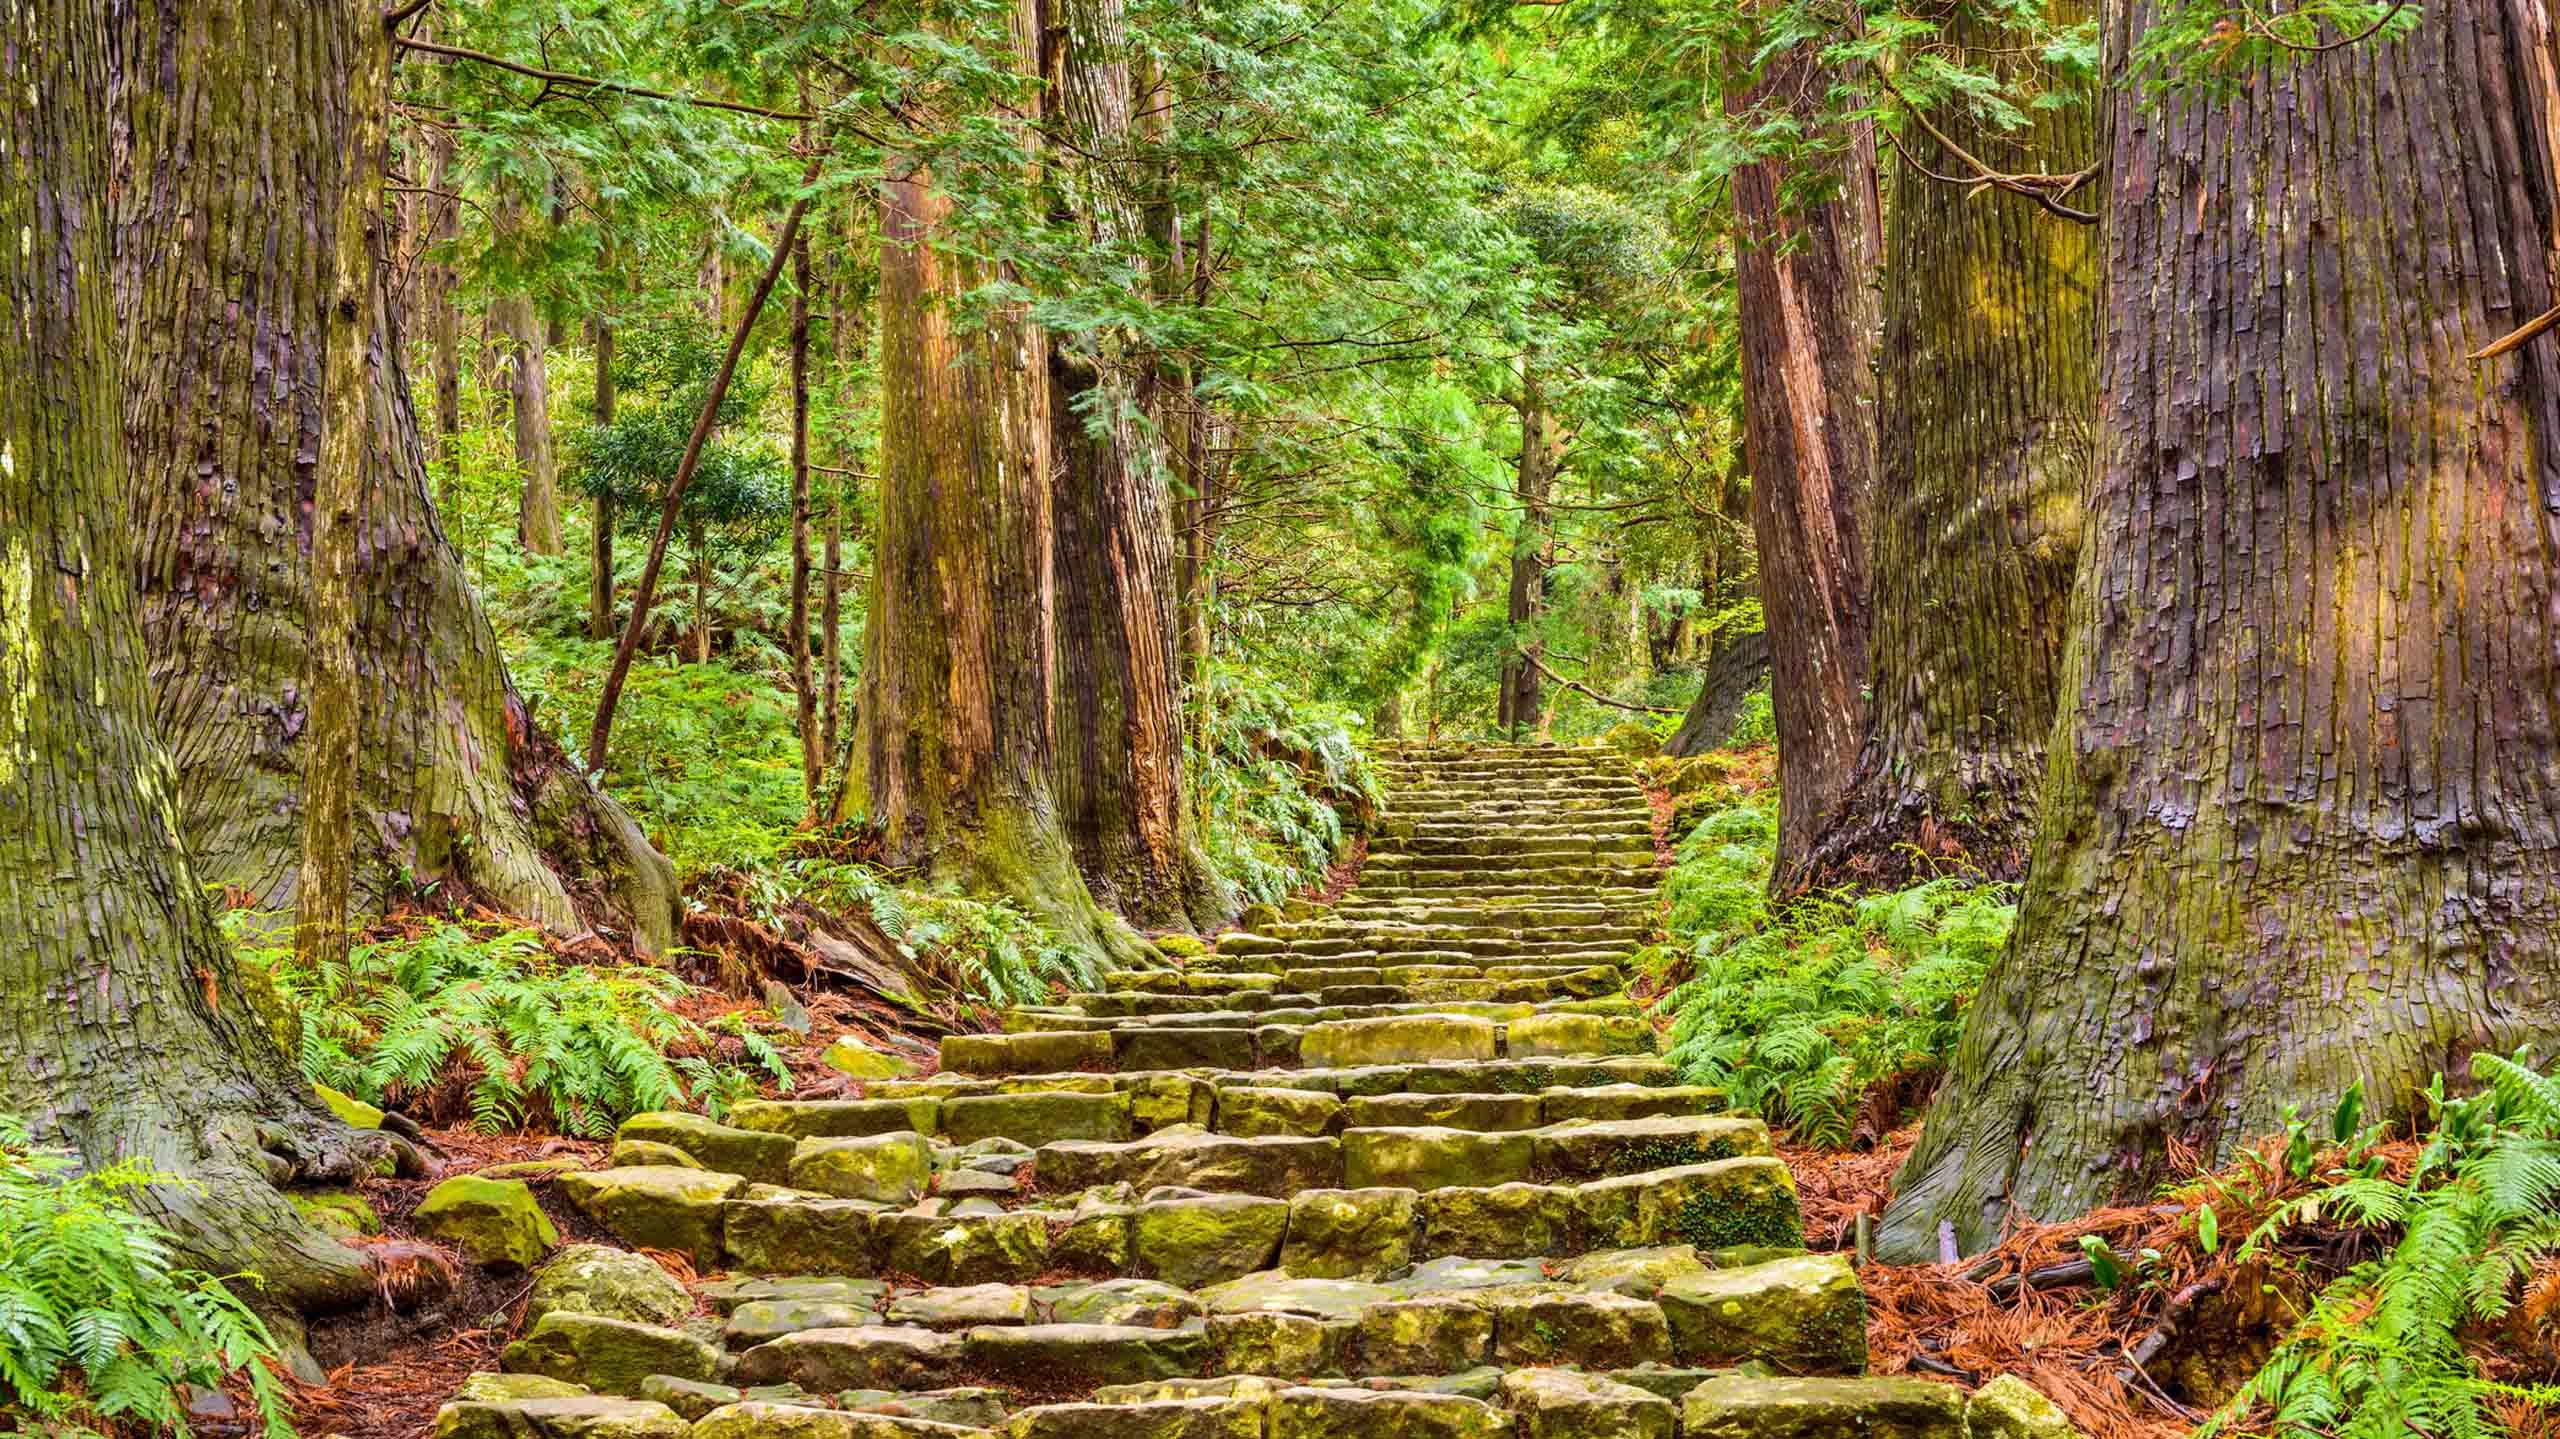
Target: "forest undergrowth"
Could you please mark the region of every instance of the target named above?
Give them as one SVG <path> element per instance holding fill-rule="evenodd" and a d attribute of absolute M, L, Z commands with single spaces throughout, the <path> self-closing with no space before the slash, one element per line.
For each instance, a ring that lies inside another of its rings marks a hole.
<path fill-rule="evenodd" d="M 1896 1267 L 1865 1258 L 1865 1243 L 1920 1132 L 1918 1118 L 1961 1029 L 1963 1010 L 2005 944 L 2016 913 L 2014 890 L 1952 869 L 1896 892 L 1769 899 L 1776 796 L 1748 763 L 1717 757 L 1647 763 L 1659 811 L 1680 814 L 1665 891 L 1665 942 L 1645 956 L 1670 1055 L 1690 1082 L 1724 1086 L 1736 1107 L 1768 1118 L 1797 1182 L 1811 1244 L 1861 1254 L 1873 1369 L 1977 1383 L 2015 1373 L 2055 1400 L 2092 1439 L 2549 1436 L 2560 1427 L 2560 1083 L 2530 1055 L 2479 1055 L 2470 1073 L 2437 1081 L 2415 1129 L 2368 1124 L 2360 1090 L 2211 1166 L 2184 1154 L 2153 1199 L 2053 1223 L 2019 1223 L 1989 1252 L 1958 1262 Z"/>

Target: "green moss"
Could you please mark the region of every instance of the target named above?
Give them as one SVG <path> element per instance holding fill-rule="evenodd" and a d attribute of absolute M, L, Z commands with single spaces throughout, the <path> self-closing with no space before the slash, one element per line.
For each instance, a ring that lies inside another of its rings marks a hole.
<path fill-rule="evenodd" d="M 1742 1245 L 1800 1248 L 1802 1244 L 1801 1221 L 1791 1194 L 1768 1193 L 1738 1204 L 1712 1194 L 1699 1194 L 1680 1206 L 1672 1225 L 1682 1240 L 1703 1252 Z"/>

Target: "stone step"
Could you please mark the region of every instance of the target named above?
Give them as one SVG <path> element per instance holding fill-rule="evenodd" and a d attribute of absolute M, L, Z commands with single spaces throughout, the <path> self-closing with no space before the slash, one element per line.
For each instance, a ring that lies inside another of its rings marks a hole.
<path fill-rule="evenodd" d="M 1222 957 L 1257 956 L 1375 954 L 1395 949 L 1414 948 L 1502 955 L 1528 948 L 1544 949 L 1600 947 L 1651 931 L 1651 924 L 1568 924 L 1520 927 L 1373 921 L 1345 925 L 1329 933 L 1319 924 L 1286 923 L 1269 927 L 1273 932 L 1232 931 L 1219 937 L 1215 953 Z"/>
<path fill-rule="evenodd" d="M 1618 816 L 1518 817 L 1502 819 L 1397 817 L 1393 822 L 1381 823 L 1372 832 L 1378 839 L 1408 841 L 1479 837 L 1490 834 L 1527 839 L 1552 840 L 1641 837 L 1649 841 L 1652 836 L 1650 810 Z"/>
<path fill-rule="evenodd" d="M 1272 1267 L 1295 1234 L 1302 1249 L 1321 1235 L 1336 1244 L 1346 1223 L 1339 1204 L 1375 1211 L 1358 1226 L 1364 1244 L 1399 1263 L 1450 1257 L 1551 1260 L 1592 1251 L 1688 1243 L 1709 1249 L 1801 1243 L 1794 1189 L 1783 1164 L 1770 1156 L 1748 1155 L 1587 1180 L 1414 1189 L 1402 1185 L 1293 1194 L 1289 1199 L 1180 1187 L 1151 1192 L 1109 1187 L 1021 1203 L 1019 1192 L 917 1197 L 932 1180 L 928 1140 L 905 1133 L 797 1141 L 790 1160 L 792 1185 L 758 1184 L 735 1172 L 650 1164 L 574 1172 L 557 1181 L 565 1198 L 625 1244 L 683 1254 L 700 1270 L 764 1274 L 907 1275 L 930 1284 L 1024 1283 L 1048 1274 L 1157 1278 L 1191 1288 Z M 1515 1143 L 1520 1135 L 1476 1135 L 1490 1149 Z"/>
<path fill-rule="evenodd" d="M 1528 1058 L 1602 1057 L 1651 1054 L 1657 1045 L 1651 1022 L 1618 999 L 1605 999 L 1534 1006 L 1451 1000 L 1443 1004 L 1352 1006 L 1311 1010 L 1236 1011 L 1108 1018 L 1049 1008 L 1007 1010 L 1004 1035 L 953 1036 L 942 1045 L 942 1066 L 964 1074 L 998 1075 L 1073 1069 L 1256 1069 Z"/>
<path fill-rule="evenodd" d="M 1650 833 L 1608 837 L 1539 837 L 1492 833 L 1478 833 L 1470 835 L 1428 838 L 1416 837 L 1389 839 L 1372 845 L 1369 857 L 1372 863 L 1393 857 L 1460 857 L 1484 859 L 1509 868 L 1535 870 L 1557 860 L 1628 854 L 1653 855 L 1654 845 Z"/>
<path fill-rule="evenodd" d="M 1585 1180 L 1770 1152 L 1768 1131 L 1758 1119 L 1719 1115 L 1666 1116 L 1615 1121 L 1575 1120 L 1532 1128 L 1499 1127 L 1505 1110 L 1538 1109 L 1531 1097 L 1486 1095 L 1361 1099 L 1345 1108 L 1374 1117 L 1427 1116 L 1472 1119 L 1495 1127 L 1478 1128 L 1423 1124 L 1341 1128 L 1339 1133 L 1217 1133 L 1183 1127 L 1131 1141 L 1056 1140 L 1037 1149 L 1033 1181 L 1044 1192 L 1071 1193 L 1118 1185 L 1142 1193 L 1166 1187 L 1284 1199 L 1306 1190 L 1411 1189 L 1425 1194 L 1446 1187 Z M 1231 1090 L 1221 1095 L 1221 1113 L 1232 1121 L 1270 1118 L 1281 1124 L 1342 1123 L 1342 1113 L 1324 1114 L 1319 1095 Z"/>
<path fill-rule="evenodd" d="M 1533 876 L 1513 877 L 1472 867 L 1411 867 L 1378 865 L 1364 870 L 1360 887 L 1371 892 L 1428 892 L 1472 896 L 1499 896 L 1517 894 L 1552 895 L 1576 890 L 1599 891 L 1651 890 L 1659 884 L 1659 872 L 1650 866 L 1574 866 L 1544 870 Z"/>
<path fill-rule="evenodd" d="M 1555 966 L 1560 972 L 1549 977 L 1509 979 L 1476 976 L 1374 983 L 1346 982 L 1317 988 L 1201 993 L 1122 989 L 1067 994 L 1059 1007 L 1091 1017 L 1128 1018 L 1232 1012 L 1266 1014 L 1300 1008 L 1383 1008 L 1468 1003 L 1536 1002 L 1592 999 L 1616 994 L 1625 987 L 1624 973 L 1614 965 Z M 1468 966 L 1398 966 L 1399 970 L 1462 969 Z M 1277 975 L 1245 976 L 1199 975 L 1193 978 L 1254 977 L 1281 978 Z"/>

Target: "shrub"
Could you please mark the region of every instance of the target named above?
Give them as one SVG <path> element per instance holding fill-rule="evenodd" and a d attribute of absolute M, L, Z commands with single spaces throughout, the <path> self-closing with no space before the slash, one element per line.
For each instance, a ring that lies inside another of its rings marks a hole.
<path fill-rule="evenodd" d="M 757 1072 L 787 1088 L 790 1073 L 773 1043 L 734 1020 L 715 1030 L 672 1009 L 692 988 L 671 973 L 645 965 L 584 965 L 556 961 L 533 931 L 488 924 L 440 923 L 418 935 L 357 945 L 345 963 L 309 971 L 285 948 L 245 948 L 244 956 L 266 971 L 299 1018 L 301 1068 L 313 1080 L 375 1103 L 410 1101 L 432 1118 L 446 1108 L 467 1111 L 472 1125 L 490 1133 L 547 1123 L 564 1133 L 601 1138 L 631 1113 L 693 1105 L 715 1116 L 757 1089 Z M 724 1038 L 744 1053 L 748 1066 L 716 1060 Z"/>
<path fill-rule="evenodd" d="M 2286 1231 L 2322 1221 L 2400 1234 L 2386 1254 L 2353 1267 L 2326 1286 L 2294 1333 L 2198 1436 L 2202 1439 L 2233 1432 L 2316 1433 L 2346 1439 L 2392 1439 L 2416 1433 L 2448 1439 L 2489 1439 L 2510 1433 L 2499 1408 L 2560 1408 L 2560 1386 L 2504 1383 L 2487 1375 L 2473 1349 L 2488 1327 L 2504 1322 L 2547 1345 L 2560 1319 L 2560 1078 L 2532 1070 L 2519 1055 L 2475 1055 L 2472 1070 L 2486 1088 L 2474 1098 L 2447 1098 L 2440 1074 L 2429 1091 L 2430 1127 L 2413 1170 L 2404 1181 L 2388 1178 L 2377 1129 L 2359 1131 L 2360 1091 L 2351 1090 L 2324 1137 L 2337 1147 L 2319 1188 L 2272 1211 L 2244 1243 L 2243 1257 L 2269 1255 Z M 2325 1146 L 2290 1114 L 2284 1163 L 2297 1179 L 2312 1177 Z M 2199 1240 L 2212 1248 L 2212 1206 L 2197 1210 Z"/>
<path fill-rule="evenodd" d="M 1345 713 L 1299 701 L 1272 683 L 1222 668 L 1214 676 L 1209 744 L 1194 756 L 1194 779 L 1204 820 L 1202 839 L 1215 867 L 1251 903 L 1272 902 L 1321 878 L 1340 850 L 1349 824 L 1373 811 L 1381 797 L 1374 774 L 1353 738 L 1353 722 Z"/>
<path fill-rule="evenodd" d="M 1963 1009 L 2006 940 L 2015 914 L 2011 887 L 1952 877 L 1862 899 L 1813 895 L 1772 914 L 1765 894 L 1777 828 L 1766 798 L 1713 813 L 1680 842 L 1666 887 L 1667 960 L 1688 965 L 1691 976 L 1656 1002 L 1672 1016 L 1668 1056 L 1690 1082 L 1724 1087 L 1732 1104 L 1790 1126 L 1804 1142 L 1838 1146 L 1852 1138 L 1860 1100 L 1879 1082 L 1938 1068 L 1957 1040 Z"/>
<path fill-rule="evenodd" d="M 262 1321 L 219 1278 L 175 1264 L 171 1235 L 135 1208 L 145 1186 L 186 1182 L 131 1162 L 82 1173 L 69 1155 L 32 1148 L 22 1124 L 0 1118 L 0 1424 L 79 1439 L 90 1439 L 103 1428 L 185 1433 L 183 1385 L 214 1386 L 233 1376 L 245 1378 L 267 1435 L 288 1439 L 292 1432 L 284 1386 L 266 1365 L 278 1346 Z"/>

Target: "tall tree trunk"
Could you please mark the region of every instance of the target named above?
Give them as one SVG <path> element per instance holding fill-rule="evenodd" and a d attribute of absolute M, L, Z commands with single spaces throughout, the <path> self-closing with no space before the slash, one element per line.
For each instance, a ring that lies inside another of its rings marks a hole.
<path fill-rule="evenodd" d="M 821 746 L 810 630 L 811 549 L 810 540 L 811 480 L 809 446 L 809 292 L 812 279 L 808 235 L 804 229 L 798 237 L 791 258 L 794 286 L 789 330 L 792 412 L 791 623 L 791 659 L 806 807 L 812 816 L 817 813 L 826 752 Z"/>
<path fill-rule="evenodd" d="M 1522 444 L 1516 467 L 1515 496 L 1521 508 L 1510 560 L 1507 617 L 1509 647 L 1499 676 L 1498 727 L 1506 739 L 1521 739 L 1523 725 L 1544 720 L 1543 676 L 1535 663 L 1544 652 L 1536 627 L 1544 609 L 1547 557 L 1551 537 L 1549 507 L 1555 467 L 1554 426 L 1536 375 L 1524 366 L 1518 412 Z"/>
<path fill-rule="evenodd" d="M 132 1159 L 191 1181 L 135 1191 L 179 1236 L 186 1259 L 219 1273 L 258 1270 L 272 1299 L 302 1307 L 352 1303 L 371 1290 L 362 1259 L 307 1225 L 275 1187 L 278 1174 L 350 1180 L 380 1142 L 355 1135 L 318 1107 L 294 1060 L 251 999 L 182 845 L 175 810 L 182 789 L 153 723 L 136 597 L 119 408 L 125 394 L 117 358 L 127 336 L 112 307 L 110 58 L 117 53 L 104 0 L 31 0 L 0 11 L 0 234 L 0 434 L 0 814 L 0 923 L 11 938 L 0 964 L 0 1110 L 26 1121 L 39 1143 L 67 1145 L 97 1168 Z M 308 158 L 342 174 L 356 157 L 342 144 L 317 146 Z"/>
<path fill-rule="evenodd" d="M 1867 528 L 1876 461 L 1872 366 L 1878 317 L 1870 280 L 1881 242 L 1873 136 L 1862 123 L 1841 133 L 1820 115 L 1839 77 L 1809 40 L 1768 59 L 1759 74 L 1726 104 L 1738 117 L 1782 107 L 1829 147 L 1818 162 L 1834 169 L 1836 194 L 1813 202 L 1785 194 L 1785 165 L 1769 160 L 1741 167 L 1731 180 L 1739 222 L 1737 269 L 1745 432 L 1763 601 L 1773 662 L 1772 697 L 1779 744 L 1780 816 L 1773 889 L 1800 889 L 1816 835 L 1851 780 L 1861 737 L 1869 647 Z"/>
<path fill-rule="evenodd" d="M 1133 963 L 1141 956 L 1135 936 L 1092 903 L 1058 813 L 1053 712 L 1055 639 L 1050 412 L 1045 340 L 1018 308 L 999 310 L 983 326 L 956 328 L 952 302 L 994 277 L 967 255 L 939 253 L 932 242 L 952 203 L 913 162 L 894 164 L 882 185 L 879 346 L 883 410 L 880 494 L 858 721 L 869 809 L 891 863 L 926 868 L 939 879 L 1016 898 L 1072 944 Z M 1015 16 L 1021 65 L 1037 57 L 1036 8 L 1026 2 Z"/>
<path fill-rule="evenodd" d="M 360 706 L 356 668 L 355 551 L 366 459 L 373 442 L 371 403 L 376 386 L 367 351 L 378 327 L 377 257 L 383 255 L 380 181 L 388 123 L 389 44 L 378 30 L 356 36 L 348 87 L 349 182 L 342 185 L 333 226 L 329 303 L 326 308 L 326 409 L 312 505 L 307 616 L 310 642 L 306 688 L 309 715 L 304 768 L 304 819 L 297 890 L 295 956 L 314 971 L 344 962 L 349 950 L 355 855 L 353 830 Z"/>
<path fill-rule="evenodd" d="M 1769 678 L 1772 666 L 1767 631 L 1755 630 L 1747 634 L 1728 635 L 1719 641 L 1704 667 L 1702 690 L 1661 752 L 1674 757 L 1691 757 L 1726 743 L 1750 694 Z"/>
<path fill-rule="evenodd" d="M 510 294 L 492 301 L 489 321 L 501 339 L 517 460 L 522 479 L 517 534 L 520 545 L 531 554 L 558 555 L 562 547 L 556 467 L 550 422 L 547 368 L 547 329 L 528 295 Z"/>
<path fill-rule="evenodd" d="M 710 611 L 710 592 L 712 563 L 705 525 L 700 519 L 690 522 L 687 532 L 687 547 L 693 585 L 693 631 L 691 638 L 694 663 L 707 664 L 711 658 L 712 626 Z"/>
<path fill-rule="evenodd" d="M 601 494 L 593 501 L 588 632 L 589 639 L 611 639 L 616 633 L 616 617 L 614 568 L 616 508 L 610 494 Z M 593 320 L 594 371 L 592 409 L 593 423 L 600 428 L 614 424 L 618 393 L 613 373 L 615 358 L 615 334 L 610 318 L 600 313 Z"/>
<path fill-rule="evenodd" d="M 2022 196 L 1949 185 L 1903 163 L 1896 167 L 1870 584 L 1872 621 L 1866 734 L 1854 779 L 1816 844 L 1804 884 L 1893 887 L 1956 860 L 2004 881 L 2023 877 L 2052 719 L 2083 497 L 2094 456 L 2096 246 L 2094 228 L 2052 215 Z M 2029 127 L 2007 134 L 1948 105 L 1932 119 L 1937 129 L 2007 173 L 2077 173 L 2095 153 L 2095 99 L 2028 110 Z M 2041 81 L 2034 50 L 2020 32 L 1959 12 L 1946 35 L 2023 97 Z M 2086 22 L 2087 0 L 2055 0 L 2047 8 L 2057 28 Z"/>
<path fill-rule="evenodd" d="M 1055 480 L 1054 568 L 1058 599 L 1056 720 L 1062 744 L 1056 786 L 1065 833 L 1097 901 L 1151 930 L 1215 928 L 1228 906 L 1190 824 L 1174 603 L 1175 572 L 1166 465 L 1136 414 L 1156 399 L 1156 359 L 1151 354 L 1101 351 L 1052 336 L 1047 367 Z M 1120 0 L 1052 0 L 1042 73 L 1050 78 L 1050 122 L 1065 139 L 1052 170 L 1062 208 L 1104 254 L 1135 247 L 1142 221 L 1136 197 L 1111 159 L 1129 153 L 1133 91 Z"/>
<path fill-rule="evenodd" d="M 435 428 L 433 457 L 450 466 L 457 462 L 461 431 L 461 389 L 460 316 L 456 300 L 458 277 L 450 250 L 460 234 L 461 206 L 459 196 L 443 193 L 458 183 L 452 171 L 456 148 L 454 132 L 441 124 L 421 125 L 428 157 L 426 205 L 431 218 L 421 239 L 425 253 L 422 302 L 427 318 Z M 438 77 L 447 77 L 456 61 L 450 57 L 436 57 Z M 421 33 L 432 33 L 432 18 L 422 23 Z"/>
<path fill-rule="evenodd" d="M 2449 0 L 2404 39 L 2334 51 L 2225 89 L 2115 98 L 2105 241 L 2109 311 L 2101 368 L 2100 454 L 2072 606 L 2057 730 L 2017 934 L 1984 985 L 1883 1232 L 1888 1254 L 1934 1255 L 1941 1224 L 1968 1251 L 1992 1242 L 2010 1211 L 2051 1219 L 2145 1193 L 2189 1147 L 2207 1157 L 2280 1126 L 2286 1104 L 2319 1113 L 2360 1080 L 2379 1115 L 2410 1115 L 2432 1071 L 2458 1071 L 2466 1054 L 2560 1038 L 2560 661 L 2549 625 L 2560 591 L 2560 353 L 2548 337 L 2486 363 L 2466 357 L 2553 304 L 2550 35 L 2536 12 L 2498 0 Z M 2109 6 L 2107 50 L 2116 67 L 2161 11 L 2148 0 Z"/>
<path fill-rule="evenodd" d="M 235 888 L 264 909 L 294 907 L 310 717 L 305 692 L 310 505 L 329 394 L 325 347 L 333 223 L 348 183 L 345 78 L 358 31 L 380 22 L 351 8 L 237 0 L 208 5 L 152 0 L 130 7 L 118 89 L 130 142 L 117 192 L 117 325 L 129 339 L 127 437 L 151 694 L 178 766 L 177 808 L 201 881 Z M 673 941 L 673 874 L 626 814 L 582 779 L 513 689 L 496 639 L 434 514 L 392 306 L 379 303 L 370 351 L 371 415 L 354 575 L 360 709 L 356 836 L 359 909 L 371 913 L 427 884 L 448 899 L 469 895 L 568 932 L 599 925 L 632 930 L 653 947 Z"/>

